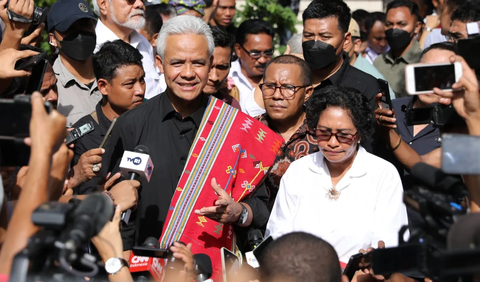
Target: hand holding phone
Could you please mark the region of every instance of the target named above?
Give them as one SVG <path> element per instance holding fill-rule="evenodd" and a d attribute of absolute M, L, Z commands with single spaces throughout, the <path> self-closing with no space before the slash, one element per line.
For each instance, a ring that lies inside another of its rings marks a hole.
<path fill-rule="evenodd" d="M 389 110 L 393 109 L 390 94 L 388 81 L 381 79 L 377 79 L 377 81 L 379 85 L 379 92 L 382 93 L 381 101 L 381 105 L 383 109 L 387 109 Z"/>
<path fill-rule="evenodd" d="M 405 67 L 405 75 L 406 87 L 408 94 L 413 95 L 433 93 L 433 88 L 438 88 L 445 91 L 453 91 L 453 86 L 462 76 L 462 66 L 460 62 L 455 62 L 453 63 L 425 64 L 410 64 Z"/>

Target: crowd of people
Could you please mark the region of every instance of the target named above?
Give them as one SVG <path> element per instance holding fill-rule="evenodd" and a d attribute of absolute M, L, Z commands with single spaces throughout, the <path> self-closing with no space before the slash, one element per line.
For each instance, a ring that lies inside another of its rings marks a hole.
<path fill-rule="evenodd" d="M 476 0 L 391 0 L 384 11 L 351 10 L 343 0 L 313 0 L 302 13 L 303 27 L 298 34 L 281 33 L 282 41 L 287 41 L 286 53 L 276 56 L 274 23 L 254 18 L 235 24 L 236 0 L 174 0 L 156 5 L 140 0 L 93 0 L 93 8 L 83 0 L 58 0 L 51 6 L 44 21 L 34 25 L 38 12 L 33 0 L 0 1 L 0 17 L 4 26 L 0 48 L 0 96 L 11 101 L 30 94 L 31 114 L 28 137 L 21 136 L 22 146 L 29 149 L 29 164 L 9 165 L 2 156 L 12 149 L 0 141 L 3 186 L 0 219 L 0 281 L 13 281 L 17 254 L 33 244 L 30 238 L 47 227 L 35 226 L 31 215 L 46 201 L 69 205 L 101 193 L 115 209 L 112 219 L 80 243 L 106 265 L 103 276 L 78 278 L 84 280 L 137 281 L 128 270 L 137 247 L 153 236 L 177 261 L 175 272 L 167 259 L 164 281 L 199 281 L 195 253 L 210 254 L 214 281 L 223 281 L 221 246 L 242 258 L 252 247 L 250 232 L 257 230 L 274 239 L 257 258 L 259 269 L 248 268 L 247 260 L 227 281 L 348 281 L 342 272 L 353 254 L 398 246 L 402 227 L 421 228 L 425 222 L 420 212 L 404 204 L 403 193 L 415 187 L 410 171 L 420 161 L 441 169 L 442 133 L 480 134 L 480 95 L 477 74 L 458 53 L 457 41 L 479 36 L 480 2 Z M 460 62 L 463 75 L 450 92 L 436 88 L 426 94 L 408 95 L 406 88 L 406 65 Z M 407 111 L 439 105 L 452 105 L 463 122 L 442 126 L 408 123 Z M 388 277 L 376 275 L 368 265 L 360 265 L 352 281 L 424 281 L 420 273 L 393 273 Z M 465 174 L 462 178 L 470 196 L 461 202 L 473 213 L 480 212 L 480 178 Z M 124 152 L 147 154 L 152 164 L 143 173 L 126 170 L 124 162 L 141 163 L 124 157 Z M 33 56 L 42 57 L 26 69 L 18 66 Z M 280 2 L 298 12 L 298 0 Z M 88 133 L 74 137 L 72 132 L 82 131 L 87 124 L 92 127 Z M 389 92 L 382 91 L 377 79 L 387 80 Z M 391 109 L 381 105 L 384 94 L 391 100 Z M 255 171 L 253 181 L 235 181 Z M 9 124 L 22 117 L 13 115 L 2 121 Z M 27 92 L 42 72 L 33 93 Z M 46 40 L 50 52 L 39 48 Z M 228 163 L 232 151 L 235 163 Z"/>

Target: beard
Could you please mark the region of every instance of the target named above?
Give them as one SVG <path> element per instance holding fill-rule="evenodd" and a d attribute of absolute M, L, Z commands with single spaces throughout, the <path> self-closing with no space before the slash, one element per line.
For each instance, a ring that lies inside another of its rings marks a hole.
<path fill-rule="evenodd" d="M 118 25 L 124 27 L 135 30 L 138 30 L 142 28 L 145 24 L 144 10 L 138 9 L 133 10 L 128 16 L 128 20 L 124 23 L 120 23 L 117 19 L 114 12 L 113 5 L 110 5 L 110 13 L 112 17 L 113 22 Z M 142 15 L 142 17 L 134 20 L 132 18 L 137 15 Z"/>

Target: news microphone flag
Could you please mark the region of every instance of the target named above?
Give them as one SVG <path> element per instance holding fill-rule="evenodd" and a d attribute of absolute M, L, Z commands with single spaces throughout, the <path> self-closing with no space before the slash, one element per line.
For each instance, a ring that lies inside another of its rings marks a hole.
<path fill-rule="evenodd" d="M 153 280 L 159 282 L 163 280 L 165 273 L 165 260 L 161 258 L 157 258 L 147 257 L 136 256 L 132 253 L 129 260 L 129 271 L 135 276 L 134 274 L 139 272 L 143 273 L 148 272 Z"/>
<path fill-rule="evenodd" d="M 238 254 L 233 226 L 229 224 L 222 224 L 203 216 L 196 215 L 193 210 L 214 205 L 214 201 L 218 198 L 211 186 L 211 181 L 214 177 L 224 190 L 233 197 L 235 201 L 240 202 L 254 192 L 264 178 L 273 162 L 277 152 L 283 143 L 283 138 L 278 135 L 260 122 L 215 98 L 211 97 L 195 139 L 191 147 L 188 160 L 174 194 L 171 203 L 160 241 L 160 248 L 167 248 L 176 241 L 192 244 L 192 253 L 205 253 L 211 258 L 213 267 L 213 279 L 222 277 L 220 248 L 224 247 Z"/>

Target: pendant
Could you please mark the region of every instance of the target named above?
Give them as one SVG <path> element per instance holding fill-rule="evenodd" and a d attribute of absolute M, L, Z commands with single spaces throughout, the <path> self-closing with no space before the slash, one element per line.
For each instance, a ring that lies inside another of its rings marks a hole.
<path fill-rule="evenodd" d="M 332 188 L 328 190 L 325 196 L 330 200 L 336 200 L 334 201 L 338 200 L 338 199 L 340 195 L 342 193 L 334 188 Z"/>

